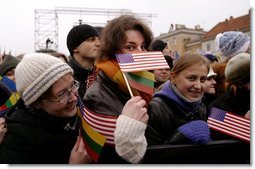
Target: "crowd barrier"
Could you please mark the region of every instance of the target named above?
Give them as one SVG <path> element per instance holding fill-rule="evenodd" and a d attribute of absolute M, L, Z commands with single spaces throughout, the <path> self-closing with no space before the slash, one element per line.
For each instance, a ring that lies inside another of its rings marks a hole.
<path fill-rule="evenodd" d="M 217 141 L 213 141 L 205 145 L 192 145 L 188 144 L 182 145 L 163 145 L 149 146 L 144 157 L 143 162 L 145 164 L 250 164 L 250 144 L 236 140 L 221 140 Z"/>

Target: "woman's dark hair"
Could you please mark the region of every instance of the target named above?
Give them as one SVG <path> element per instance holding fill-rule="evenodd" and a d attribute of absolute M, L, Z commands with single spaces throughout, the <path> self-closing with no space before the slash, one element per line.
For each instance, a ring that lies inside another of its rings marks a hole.
<path fill-rule="evenodd" d="M 149 27 L 144 23 L 143 23 L 141 19 L 138 19 L 131 15 L 123 15 L 121 16 L 116 18 L 110 21 L 103 29 L 101 33 L 101 40 L 100 38 L 101 44 L 101 55 L 98 60 L 100 60 L 104 58 L 109 59 L 115 58 L 114 54 L 118 51 L 122 49 L 127 39 L 125 32 L 128 30 L 136 30 L 142 33 L 144 37 L 145 41 L 145 48 L 148 50 L 151 42 L 153 38 L 153 34 Z"/>

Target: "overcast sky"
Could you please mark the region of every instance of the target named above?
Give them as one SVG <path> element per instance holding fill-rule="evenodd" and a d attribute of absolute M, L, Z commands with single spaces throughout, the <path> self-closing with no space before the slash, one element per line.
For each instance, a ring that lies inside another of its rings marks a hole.
<path fill-rule="evenodd" d="M 158 15 L 152 18 L 152 23 L 151 28 L 155 37 L 162 33 L 168 32 L 170 24 L 183 24 L 190 28 L 194 28 L 194 26 L 199 24 L 206 31 L 208 31 L 219 22 L 223 21 L 231 16 L 236 17 L 246 15 L 251 6 L 254 7 L 254 5 L 250 4 L 250 0 L 88 0 L 27 0 L 10 0 L 6 1 L 1 1 L 0 10 L 0 43 L 1 53 L 4 49 L 8 52 L 10 49 L 14 55 L 26 52 L 30 52 L 34 51 L 34 9 L 55 9 L 55 7 L 69 7 L 92 8 L 117 9 L 128 9 L 136 13 L 152 13 Z M 66 45 L 66 37 L 69 30 L 71 29 L 72 25 L 80 19 L 86 20 L 86 16 L 72 15 L 72 19 L 67 15 L 59 15 L 59 51 L 69 55 Z"/>

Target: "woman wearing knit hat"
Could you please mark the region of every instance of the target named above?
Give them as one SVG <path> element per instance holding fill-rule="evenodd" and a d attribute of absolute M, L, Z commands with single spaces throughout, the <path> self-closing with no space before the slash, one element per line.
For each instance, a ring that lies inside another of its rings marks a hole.
<path fill-rule="evenodd" d="M 250 54 L 246 53 L 240 53 L 233 58 L 228 61 L 225 71 L 225 74 L 226 80 L 228 84 L 227 89 L 225 95 L 224 95 L 220 97 L 210 104 L 209 108 L 214 107 L 230 112 L 243 116 L 250 110 Z"/>
<path fill-rule="evenodd" d="M 94 112 L 97 118 L 108 117 L 113 117 L 113 119 L 117 119 L 116 124 L 116 129 L 107 131 L 107 134 L 103 134 L 107 137 L 106 143 L 100 156 L 99 163 L 139 163 L 144 155 L 147 147 L 147 143 L 144 135 L 148 118 L 146 107 L 145 109 L 146 101 L 141 98 L 145 98 L 149 102 L 150 96 L 135 89 L 131 90 L 137 95 L 142 95 L 143 97 L 139 96 L 131 97 L 128 89 L 115 56 L 116 53 L 139 53 L 148 50 L 150 44 L 153 36 L 151 31 L 147 25 L 140 20 L 130 15 L 123 15 L 108 22 L 108 23 L 103 29 L 101 33 L 101 50 L 102 52 L 96 63 L 97 75 L 95 82 L 88 89 L 84 99 L 87 108 Z M 105 125 L 97 126 L 104 129 L 106 124 L 112 129 L 112 124 L 105 123 Z"/>
<path fill-rule="evenodd" d="M 87 163 L 91 160 L 87 153 L 81 140 L 77 126 L 77 120 L 78 118 L 76 114 L 77 110 L 76 104 L 77 100 L 77 91 L 79 87 L 79 83 L 73 79 L 73 71 L 70 66 L 69 66 L 61 60 L 50 55 L 41 53 L 31 53 L 25 55 L 16 68 L 15 75 L 17 89 L 22 95 L 22 99 L 17 105 L 16 109 L 13 109 L 6 114 L 7 132 L 0 148 L 0 163 L 15 164 L 51 164 L 76 163 Z"/>

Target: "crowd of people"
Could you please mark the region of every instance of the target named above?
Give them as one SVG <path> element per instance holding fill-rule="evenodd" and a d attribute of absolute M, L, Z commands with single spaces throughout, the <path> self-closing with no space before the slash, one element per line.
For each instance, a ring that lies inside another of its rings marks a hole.
<path fill-rule="evenodd" d="M 0 71 L 0 163 L 11 164 L 79 164 L 108 163 L 112 164 L 129 163 L 142 163 L 148 147 L 155 145 L 183 144 L 204 145 L 219 139 L 238 139 L 218 132 L 211 130 L 207 122 L 208 117 L 212 108 L 219 108 L 250 120 L 250 37 L 241 32 L 235 31 L 224 32 L 216 36 L 215 43 L 218 55 L 208 54 L 186 54 L 177 58 L 173 58 L 170 53 L 171 50 L 166 42 L 154 38 L 151 29 L 141 20 L 131 15 L 122 15 L 109 21 L 106 26 L 99 31 L 95 27 L 85 24 L 75 26 L 68 32 L 66 44 L 70 54 L 69 58 L 60 52 L 43 50 L 25 54 L 18 57 L 7 55 L 1 56 Z M 128 85 L 116 58 L 116 54 L 135 54 L 149 51 L 160 51 L 169 65 L 168 69 L 160 69 L 147 71 L 154 77 L 154 91 L 153 96 Z M 94 129 L 106 138 L 98 161 L 94 160 L 87 147 L 93 143 L 87 142 L 81 133 L 82 122 L 80 114 L 81 104 L 77 104 L 80 99 L 91 115 L 87 120 L 95 125 Z M 7 106 L 7 102 L 12 100 L 16 96 L 11 106 Z"/>

